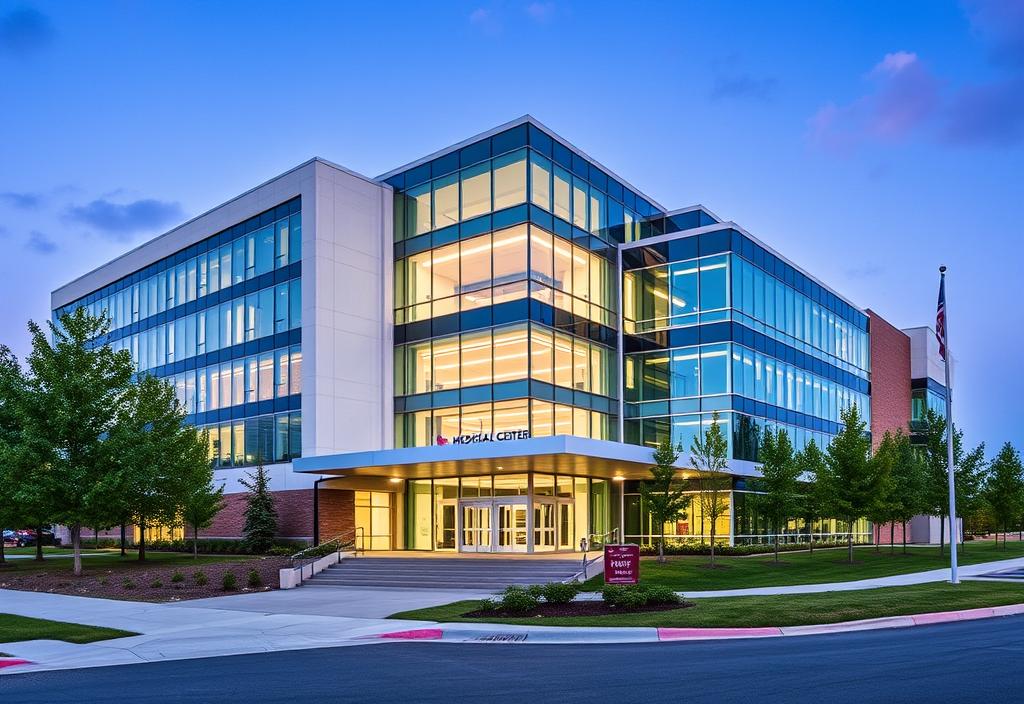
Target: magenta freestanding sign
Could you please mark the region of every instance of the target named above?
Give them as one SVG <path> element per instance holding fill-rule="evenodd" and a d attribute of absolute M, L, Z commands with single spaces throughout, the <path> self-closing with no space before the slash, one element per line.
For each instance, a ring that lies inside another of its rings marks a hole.
<path fill-rule="evenodd" d="M 604 545 L 604 580 L 606 584 L 637 584 L 639 577 L 639 546 L 635 544 L 623 544 L 619 545 Z"/>

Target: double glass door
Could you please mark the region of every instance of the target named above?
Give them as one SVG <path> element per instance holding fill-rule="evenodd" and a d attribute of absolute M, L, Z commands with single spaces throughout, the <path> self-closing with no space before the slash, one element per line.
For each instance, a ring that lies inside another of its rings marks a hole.
<path fill-rule="evenodd" d="M 529 547 L 528 505 L 525 499 L 515 500 L 461 501 L 460 506 L 459 551 L 464 552 L 527 552 Z"/>

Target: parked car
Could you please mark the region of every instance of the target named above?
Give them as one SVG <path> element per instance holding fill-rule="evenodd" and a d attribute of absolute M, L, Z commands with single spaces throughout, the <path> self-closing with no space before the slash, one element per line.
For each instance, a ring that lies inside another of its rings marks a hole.
<path fill-rule="evenodd" d="M 36 543 L 37 535 L 35 529 L 20 529 L 18 530 L 4 531 L 4 540 L 6 546 L 10 542 L 16 547 L 21 547 L 34 546 Z M 52 546 L 56 544 L 55 537 L 53 531 L 48 529 L 41 530 L 41 538 L 43 546 Z M 9 540 L 8 536 L 9 532 L 11 536 Z"/>

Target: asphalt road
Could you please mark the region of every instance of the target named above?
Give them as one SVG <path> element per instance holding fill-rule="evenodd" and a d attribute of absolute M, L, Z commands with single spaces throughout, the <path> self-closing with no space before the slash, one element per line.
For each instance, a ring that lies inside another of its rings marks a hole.
<path fill-rule="evenodd" d="M 810 637 L 695 643 L 575 646 L 551 645 L 400 643 L 287 652 L 42 673 L 0 676 L 0 700 L 3 704 L 40 703 L 185 702 L 189 704 L 275 702 L 494 702 L 679 702 L 765 704 L 776 702 L 850 703 L 936 702 L 1019 702 L 1024 700 L 1024 681 L 1019 670 L 1024 654 L 1024 616 L 913 628 Z"/>

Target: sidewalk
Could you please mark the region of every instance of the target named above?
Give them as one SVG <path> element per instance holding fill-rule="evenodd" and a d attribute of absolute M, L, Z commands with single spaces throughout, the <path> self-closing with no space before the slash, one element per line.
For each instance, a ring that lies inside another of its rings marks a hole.
<path fill-rule="evenodd" d="M 412 640 L 451 642 L 611 643 L 791 636 L 913 626 L 1024 613 L 1024 604 L 815 626 L 739 629 L 612 628 L 521 626 L 482 623 L 438 624 L 432 622 L 384 619 L 390 613 L 488 596 L 476 591 L 338 588 L 334 589 L 298 589 L 236 595 L 173 603 L 155 604 L 0 589 L 0 612 L 4 613 L 127 630 L 141 635 L 81 645 L 44 640 L 0 644 L 0 650 L 31 664 L 13 664 L 0 658 L 0 673 L 63 669 L 349 645 L 363 645 Z M 941 581 L 949 578 L 947 569 L 840 583 L 685 593 L 687 598 L 802 593 L 864 589 Z M 1024 567 L 1024 557 L 963 567 L 963 577 L 974 577 L 995 571 Z M 599 594 L 589 593 L 582 598 L 599 598 Z"/>
<path fill-rule="evenodd" d="M 4 613 L 127 630 L 141 635 L 80 645 L 59 641 L 39 640 L 0 644 L 2 651 L 34 664 L 3 668 L 0 672 L 61 669 L 348 645 L 364 645 L 381 641 L 367 640 L 363 636 L 423 625 L 421 621 L 399 621 L 367 616 L 371 611 L 369 590 L 353 590 L 348 599 L 340 590 L 305 590 L 299 589 L 163 604 L 124 601 L 0 589 L 0 612 Z M 417 592 L 373 590 L 378 612 L 410 609 L 486 596 L 475 592 Z M 332 615 L 302 613 L 311 611 L 336 612 Z M 295 604 L 297 596 L 305 597 L 305 604 Z"/>

